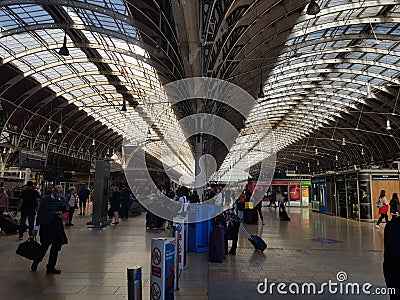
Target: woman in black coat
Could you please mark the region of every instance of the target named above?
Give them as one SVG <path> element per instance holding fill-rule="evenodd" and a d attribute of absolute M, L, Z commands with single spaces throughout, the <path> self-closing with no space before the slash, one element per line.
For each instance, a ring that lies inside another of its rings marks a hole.
<path fill-rule="evenodd" d="M 111 210 L 114 214 L 114 222 L 111 224 L 119 224 L 119 212 L 121 205 L 122 200 L 122 196 L 117 186 L 114 186 L 112 189 L 112 194 L 110 198 L 110 202 Z"/>

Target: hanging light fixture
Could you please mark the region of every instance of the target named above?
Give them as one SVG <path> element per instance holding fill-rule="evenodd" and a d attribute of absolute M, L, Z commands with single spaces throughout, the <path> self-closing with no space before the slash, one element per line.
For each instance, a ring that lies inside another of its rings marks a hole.
<path fill-rule="evenodd" d="M 317 166 L 319 166 L 320 162 L 319 164 L 319 160 L 317 160 Z"/>
<path fill-rule="evenodd" d="M 342 146 L 345 146 L 346 145 L 346 141 L 345 137 L 343 137 L 342 142 Z"/>
<path fill-rule="evenodd" d="M 317 156 L 318 152 L 318 149 L 316 147 L 315 149 L 315 153 Z"/>
<path fill-rule="evenodd" d="M 62 129 L 63 117 L 62 112 L 63 114 L 63 102 L 61 103 L 62 105 L 60 112 L 60 122 L 57 133 L 60 134 L 64 133 L 63 132 Z"/>
<path fill-rule="evenodd" d="M 67 0 L 67 6 L 66 8 L 67 12 L 67 16 L 65 18 L 65 24 L 64 35 L 63 44 L 61 48 L 60 48 L 58 53 L 63 56 L 70 56 L 69 51 L 66 44 L 67 42 L 67 35 L 66 31 L 67 27 L 67 20 L 68 12 L 69 0 Z"/>
<path fill-rule="evenodd" d="M 335 155 L 335 160 L 338 161 L 338 155 Z"/>
<path fill-rule="evenodd" d="M 52 130 L 50 125 L 49 124 L 47 134 L 52 134 Z"/>
<path fill-rule="evenodd" d="M 66 32 L 65 32 L 63 44 L 64 45 L 60 48 L 58 53 L 63 56 L 70 56 L 69 51 L 66 45 L 67 41 L 67 39 Z"/>
<path fill-rule="evenodd" d="M 122 112 L 126 112 L 127 111 L 126 102 L 124 99 L 123 102 L 121 110 Z"/>
<path fill-rule="evenodd" d="M 386 122 L 386 128 L 387 130 L 391 130 L 392 128 L 391 129 L 391 124 L 389 119 L 387 119 Z"/>
<path fill-rule="evenodd" d="M 364 151 L 362 147 L 361 150 L 361 155 L 364 155 Z"/>
<path fill-rule="evenodd" d="M 320 7 L 316 1 L 315 0 L 311 0 L 307 8 L 307 11 L 306 11 L 308 15 L 315 15 L 319 13 L 320 11 Z"/>
<path fill-rule="evenodd" d="M 264 95 L 263 89 L 262 82 L 263 84 L 262 77 L 262 68 L 260 68 L 260 89 L 258 94 L 258 98 L 265 98 L 265 93 Z"/>
<path fill-rule="evenodd" d="M 94 135 L 95 137 L 95 123 L 93 123 L 93 127 L 92 140 L 92 146 L 95 146 L 96 142 L 95 141 Z"/>

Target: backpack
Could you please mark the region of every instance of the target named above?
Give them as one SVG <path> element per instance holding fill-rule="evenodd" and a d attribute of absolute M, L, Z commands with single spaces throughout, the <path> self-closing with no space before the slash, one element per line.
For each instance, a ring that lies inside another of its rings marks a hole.
<path fill-rule="evenodd" d="M 376 203 L 377 208 L 381 208 L 383 205 L 382 199 L 380 198 L 379 198 Z"/>

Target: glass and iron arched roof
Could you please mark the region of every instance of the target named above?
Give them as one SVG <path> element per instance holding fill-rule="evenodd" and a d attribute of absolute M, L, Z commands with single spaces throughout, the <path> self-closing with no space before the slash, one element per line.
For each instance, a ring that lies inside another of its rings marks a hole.
<path fill-rule="evenodd" d="M 0 39 L 0 56 L 3 64 L 9 64 L 20 70 L 21 74 L 3 83 L 2 94 L 11 89 L 26 77 L 31 77 L 40 84 L 40 88 L 48 88 L 54 93 L 46 102 L 51 102 L 58 97 L 62 97 L 70 105 L 75 106 L 128 141 L 145 145 L 146 151 L 157 159 L 161 159 L 160 150 L 157 140 L 157 135 L 161 135 L 167 128 L 173 128 L 175 134 L 171 139 L 170 144 L 178 144 L 184 137 L 173 110 L 169 108 L 157 70 L 150 62 L 149 52 L 145 49 L 141 34 L 135 27 L 136 20 L 133 20 L 127 2 L 114 0 L 102 1 L 49 1 L 4 1 L 0 11 L 1 26 Z M 193 171 L 193 156 L 189 145 L 185 144 L 178 159 L 183 162 L 173 167 Z M 65 38 L 69 52 L 67 56 L 60 55 L 59 51 Z M 60 120 L 53 120 L 41 128 L 43 132 L 47 131 L 47 127 L 53 125 L 63 126 Z M 162 113 L 169 122 L 155 122 Z M 103 139 L 94 130 L 92 139 Z M 37 87 L 33 87 L 27 94 L 32 94 Z M 122 105 L 126 105 L 126 111 L 121 111 Z M 58 110 L 53 105 L 50 110 Z M 168 166 L 169 162 L 163 162 Z"/>
<path fill-rule="evenodd" d="M 231 81 L 256 96 L 261 82 L 264 97 L 259 97 L 237 139 L 220 166 L 221 174 L 241 163 L 243 154 L 248 157 L 246 164 L 255 164 L 264 157 L 254 150 L 257 140 L 248 124 L 256 124 L 262 132 L 274 131 L 275 139 L 271 148 L 278 150 L 278 168 L 291 169 L 298 166 L 303 171 L 317 170 L 317 165 L 332 169 L 338 166 L 389 162 L 399 158 L 398 131 L 399 127 L 398 100 L 400 83 L 398 62 L 400 53 L 399 4 L 392 0 L 318 0 L 321 11 L 315 16 L 306 15 L 307 0 L 274 1 L 226 0 L 203 0 L 200 5 L 200 51 L 203 75 Z M 83 0 L 25 1 L 7 0 L 0 3 L 1 102 L 6 122 L 3 126 L 2 137 L 8 137 L 11 129 L 20 134 L 19 141 L 10 141 L 13 147 L 34 147 L 38 141 L 62 151 L 65 143 L 74 142 L 74 150 L 89 149 L 94 138 L 101 146 L 96 145 L 91 151 L 98 154 L 121 142 L 123 137 L 131 141 L 143 142 L 148 152 L 156 158 L 160 159 L 160 136 L 168 127 L 176 132 L 172 145 L 185 138 L 178 124 L 176 112 L 171 109 L 162 87 L 165 83 L 183 78 L 185 73 L 173 19 L 161 1 Z M 191 146 L 186 142 L 178 169 L 194 171 L 194 161 Z M 70 56 L 58 54 L 65 37 Z M 65 129 L 62 141 L 56 140 L 56 125 Z M 228 112 L 222 116 L 233 122 L 241 123 L 237 116 Z M 180 110 L 183 115 L 193 113 L 189 105 Z M 33 144 L 21 142 L 30 135 L 35 135 Z M 53 128 L 52 138 L 44 139 L 49 127 Z M 161 122 L 157 116 L 161 114 L 168 116 Z M 125 103 L 127 112 L 120 111 Z"/>
<path fill-rule="evenodd" d="M 326 170 L 349 165 L 374 164 L 379 160 L 392 161 L 400 157 L 398 129 L 400 119 L 397 103 L 400 84 L 399 78 L 400 40 L 399 16 L 400 6 L 394 1 L 343 1 L 324 0 L 317 1 L 321 8 L 320 12 L 314 16 L 307 15 L 305 8 L 298 16 L 293 27 L 287 34 L 275 62 L 271 63 L 269 53 L 273 47 L 266 43 L 260 42 L 251 48 L 244 45 L 235 58 L 226 59 L 224 63 L 232 65 L 232 61 L 236 63 L 232 73 L 225 76 L 245 86 L 252 82 L 253 88 L 262 71 L 262 88 L 264 96 L 257 99 L 258 103 L 248 118 L 250 122 L 268 120 L 275 135 L 275 145 L 278 156 L 277 167 L 284 170 L 294 170 L 299 167 L 304 172 Z M 227 171 L 240 157 L 239 143 L 228 155 L 223 166 Z M 261 40 L 274 41 L 268 36 L 263 36 L 262 30 L 258 33 Z M 284 6 L 288 12 L 295 4 L 283 1 Z M 276 31 L 270 35 L 278 37 L 280 24 L 274 24 Z M 271 7 L 267 7 L 269 15 L 273 19 Z M 258 10 L 258 16 L 263 17 L 263 11 Z M 236 46 L 242 44 L 240 38 L 236 42 Z M 263 8 L 261 3 L 257 9 Z"/>

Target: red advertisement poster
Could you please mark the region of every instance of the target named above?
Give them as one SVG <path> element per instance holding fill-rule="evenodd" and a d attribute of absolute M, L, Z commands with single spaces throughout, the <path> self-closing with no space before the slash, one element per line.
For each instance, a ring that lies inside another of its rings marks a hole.
<path fill-rule="evenodd" d="M 301 194 L 300 185 L 296 183 L 297 184 L 291 184 L 289 188 L 290 201 L 300 201 Z"/>

